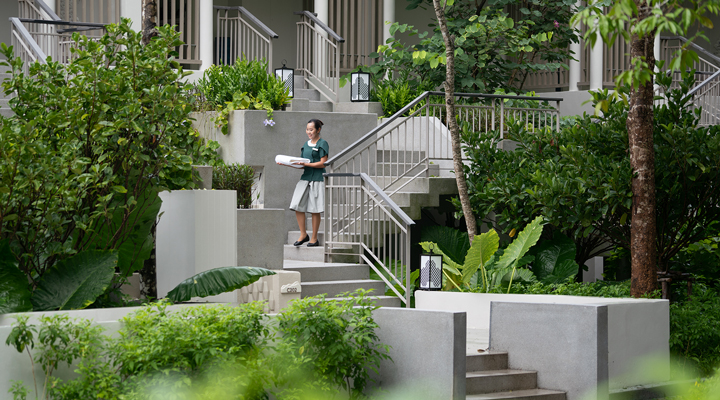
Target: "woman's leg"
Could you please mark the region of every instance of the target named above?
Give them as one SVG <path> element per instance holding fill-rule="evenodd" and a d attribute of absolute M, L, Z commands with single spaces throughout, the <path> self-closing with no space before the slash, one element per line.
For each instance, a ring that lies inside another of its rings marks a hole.
<path fill-rule="evenodd" d="M 312 224 L 313 234 L 310 241 L 312 243 L 316 243 L 318 240 L 318 233 L 321 220 L 321 214 L 319 213 L 313 213 L 311 214 L 312 218 Z"/>
<path fill-rule="evenodd" d="M 302 241 L 307 236 L 306 227 L 306 220 L 305 213 L 303 212 L 296 211 L 296 217 L 300 231 L 300 236 L 298 240 L 298 241 Z"/>

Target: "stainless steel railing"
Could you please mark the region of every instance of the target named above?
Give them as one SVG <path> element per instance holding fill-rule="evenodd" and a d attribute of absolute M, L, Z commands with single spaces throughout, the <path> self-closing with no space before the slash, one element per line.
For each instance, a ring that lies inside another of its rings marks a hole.
<path fill-rule="evenodd" d="M 418 178 L 429 176 L 431 161 L 452 160 L 452 146 L 450 134 L 444 123 L 445 115 L 444 92 L 425 92 L 395 114 L 326 162 L 325 233 L 325 252 L 328 257 L 350 251 L 378 272 L 395 294 L 408 304 L 409 253 L 410 241 L 408 229 L 412 221 L 391 199 L 394 194 L 411 184 Z M 539 129 L 559 129 L 559 98 L 554 98 L 457 93 L 457 119 L 472 131 L 499 130 L 503 139 L 510 123 L 522 123 L 530 132 Z M 513 104 L 521 99 L 525 104 Z"/>
<path fill-rule="evenodd" d="M 321 21 L 312 13 L 308 11 L 294 12 L 301 17 L 301 21 L 297 23 L 297 54 L 296 73 L 304 76 L 305 82 L 317 90 L 330 101 L 339 102 L 340 55 L 338 44 L 346 41 Z"/>
<path fill-rule="evenodd" d="M 239 58 L 244 56 L 249 60 L 266 60 L 268 65 L 268 73 L 272 73 L 272 65 L 273 39 L 278 39 L 278 35 L 243 7 L 232 7 L 214 6 L 216 13 L 215 37 L 216 45 L 214 64 L 232 64 Z"/>

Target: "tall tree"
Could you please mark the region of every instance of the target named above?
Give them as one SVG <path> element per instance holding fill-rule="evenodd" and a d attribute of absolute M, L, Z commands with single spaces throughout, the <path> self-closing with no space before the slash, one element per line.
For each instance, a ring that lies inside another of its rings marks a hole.
<path fill-rule="evenodd" d="M 145 45 L 149 43 L 152 38 L 158 36 L 157 27 L 157 0 L 142 0 L 142 44 Z"/>
<path fill-rule="evenodd" d="M 712 23 L 705 15 L 708 11 L 717 14 L 720 9 L 718 0 L 683 2 L 679 0 L 616 0 L 608 12 L 604 13 L 601 7 L 609 5 L 608 0 L 600 0 L 580 12 L 573 20 L 585 22 L 588 28 L 585 38 L 590 45 L 595 45 L 599 33 L 610 46 L 620 34 L 631 46 L 631 67 L 616 77 L 616 86 L 627 85 L 631 87 L 629 103 L 630 107 L 626 123 L 628 134 L 630 161 L 633 173 L 632 186 L 633 202 L 631 216 L 631 251 L 632 277 L 631 292 L 635 298 L 656 290 L 657 285 L 657 270 L 654 145 L 653 140 L 653 70 L 655 66 L 654 42 L 657 32 L 666 31 L 675 34 L 687 35 L 689 29 L 694 25 L 712 27 Z M 699 58 L 686 44 L 679 48 L 669 67 L 673 70 L 685 70 L 692 67 L 692 62 Z M 692 39 L 706 38 L 699 29 Z"/>
<path fill-rule="evenodd" d="M 459 127 L 456 117 L 455 101 L 454 97 L 455 79 L 455 63 L 454 58 L 455 48 L 454 44 L 455 38 L 451 36 L 448 30 L 445 14 L 445 5 L 441 5 L 440 0 L 433 0 L 434 9 L 444 41 L 445 46 L 446 66 L 446 78 L 444 82 L 445 92 L 446 114 L 446 124 L 450 132 L 452 144 L 453 162 L 458 191 L 465 221 L 467 226 L 469 239 L 471 244 L 477 232 L 477 225 L 469 199 L 467 183 L 464 174 Z M 446 5 L 452 5 L 453 0 L 446 0 Z"/>

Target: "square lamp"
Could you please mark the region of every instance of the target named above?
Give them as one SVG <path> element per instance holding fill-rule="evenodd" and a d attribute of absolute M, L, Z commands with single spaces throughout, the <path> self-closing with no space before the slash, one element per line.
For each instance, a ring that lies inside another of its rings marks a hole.
<path fill-rule="evenodd" d="M 370 101 L 370 74 L 363 72 L 353 72 L 351 75 L 351 102 L 366 102 Z"/>
<path fill-rule="evenodd" d="M 289 97 L 294 97 L 294 68 L 288 68 L 285 66 L 285 62 L 283 62 L 283 67 L 275 69 L 275 74 L 277 78 L 281 79 L 284 83 L 289 92 Z"/>
<path fill-rule="evenodd" d="M 420 290 L 441 290 L 442 286 L 442 256 L 440 255 L 422 253 L 420 259 L 421 263 L 420 268 Z"/>

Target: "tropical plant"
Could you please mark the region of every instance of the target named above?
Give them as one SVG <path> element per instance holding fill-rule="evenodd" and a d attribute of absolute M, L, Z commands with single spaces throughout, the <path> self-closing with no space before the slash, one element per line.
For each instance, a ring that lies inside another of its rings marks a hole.
<path fill-rule="evenodd" d="M 682 302 L 678 302 L 670 304 L 670 351 L 681 359 L 680 367 L 688 369 L 697 368 L 702 375 L 709 375 L 720 366 L 720 299 L 716 290 L 709 289 L 699 284 L 695 284 L 692 298 Z"/>
<path fill-rule="evenodd" d="M 237 193 L 237 208 L 250 208 L 252 201 L 252 187 L 254 183 L 255 170 L 249 165 L 235 163 L 233 164 L 217 166 L 213 168 L 213 188 L 217 190 L 235 190 Z"/>
<path fill-rule="evenodd" d="M 219 267 L 202 272 L 191 277 L 183 281 L 168 293 L 168 298 L 175 303 L 187 301 L 194 297 L 205 297 L 219 294 L 244 287 L 255 282 L 264 276 L 275 275 L 276 272 L 262 268 L 256 267 Z"/>
<path fill-rule="evenodd" d="M 95 276 L 112 277 L 113 284 L 106 284 L 108 279 L 82 280 L 72 300 L 44 298 L 43 309 L 52 304 L 73 307 L 94 302 L 98 289 L 115 287 L 117 282 L 141 268 L 152 249 L 151 229 L 156 220 L 160 205 L 159 190 L 194 187 L 191 164 L 205 162 L 214 152 L 211 145 L 205 144 L 192 129 L 189 113 L 192 108 L 185 95 L 184 73 L 170 53 L 180 44 L 178 33 L 169 27 L 159 29 L 159 36 L 145 47 L 140 44 L 140 35 L 129 29 L 129 19 L 120 24 L 107 27 L 107 32 L 100 40 L 74 34 L 73 58 L 65 65 L 52 61 L 29 64 L 29 73 L 23 73 L 23 62 L 14 56 L 12 49 L 2 45 L 2 50 L 13 73 L 2 85 L 4 92 L 17 94 L 9 101 L 15 115 L 0 121 L 0 241 L 7 241 L 10 251 L 3 251 L 3 268 L 15 277 L 17 268 L 25 277 L 25 281 L 14 279 L 19 285 L 13 290 L 51 294 L 59 293 L 64 277 L 86 273 L 100 251 L 116 260 L 102 259 L 102 266 L 92 265 Z M 22 306 L 5 310 L 28 311 L 27 302 L 13 300 L 3 294 L 0 304 L 17 304 Z"/>
<path fill-rule="evenodd" d="M 609 92 L 591 92 L 596 104 L 605 102 L 603 116 L 583 116 L 558 132 L 551 130 L 528 131 L 523 124 L 511 124 L 507 137 L 517 142 L 517 150 L 511 152 L 498 149 L 496 145 L 499 139 L 498 132 L 464 132 L 465 151 L 471 161 L 466 168 L 474 213 L 480 216 L 494 215 L 495 226 L 506 233 L 542 214 L 551 226 L 570 237 L 577 246 L 576 262 L 581 265 L 587 260 L 614 247 L 630 248 L 630 219 L 632 203 L 632 170 L 627 156 L 629 145 L 625 123 L 628 107 L 626 101 L 609 99 Z M 689 99 L 686 94 L 693 81 L 691 73 L 684 74 L 679 89 L 670 89 L 671 79 L 659 73 L 657 82 L 665 92 L 669 102 L 655 107 L 654 132 L 656 171 L 655 175 L 658 237 L 656 243 L 659 270 L 667 270 L 674 256 L 692 244 L 718 235 L 720 222 L 720 127 L 698 127 L 698 111 L 691 111 L 687 106 Z M 620 88 L 618 92 L 624 95 L 628 89 Z"/>
<path fill-rule="evenodd" d="M 539 279 L 546 281 L 564 280 L 575 275 L 577 271 L 577 264 L 567 258 L 573 252 L 564 241 L 555 241 L 550 244 L 544 244 L 534 251 L 534 255 L 526 255 L 539 240 L 543 230 L 543 218 L 540 216 L 527 225 L 509 245 L 503 249 L 499 249 L 499 236 L 494 229 L 476 236 L 464 255 L 465 245 L 453 245 L 459 238 L 460 243 L 467 243 L 466 233 L 455 233 L 457 239 L 441 240 L 442 245 L 432 242 L 421 242 L 420 244 L 425 251 L 443 255 L 444 289 L 469 290 L 483 292 L 497 292 L 507 285 L 508 293 L 514 280 L 529 282 Z M 436 236 L 442 229 L 436 229 L 429 236 Z M 521 267 L 535 261 L 531 269 Z M 448 250 L 452 256 L 444 253 L 443 249 Z"/>

